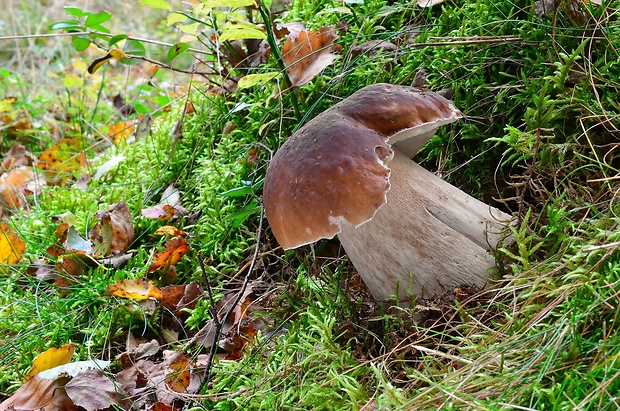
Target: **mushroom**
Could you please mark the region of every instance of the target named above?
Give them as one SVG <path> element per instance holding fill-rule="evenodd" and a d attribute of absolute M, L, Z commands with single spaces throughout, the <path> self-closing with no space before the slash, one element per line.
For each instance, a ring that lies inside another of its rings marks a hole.
<path fill-rule="evenodd" d="M 439 126 L 458 120 L 462 115 L 452 102 L 436 93 L 406 86 L 375 84 L 366 87 L 317 116 L 289 138 L 272 158 L 264 183 L 264 203 L 266 215 L 273 234 L 284 249 L 291 249 L 337 235 L 351 261 L 377 301 L 385 301 L 395 297 L 403 304 L 414 298 L 429 298 L 465 285 L 484 287 L 489 269 L 495 266 L 495 260 L 490 254 L 496 247 L 511 216 L 472 197 L 416 164 L 410 159 L 435 133 Z"/>

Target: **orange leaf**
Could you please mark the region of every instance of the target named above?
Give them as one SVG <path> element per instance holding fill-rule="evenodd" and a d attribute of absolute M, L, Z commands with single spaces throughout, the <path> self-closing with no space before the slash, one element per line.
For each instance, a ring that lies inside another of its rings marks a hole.
<path fill-rule="evenodd" d="M 26 376 L 26 380 L 43 371 L 62 365 L 69 363 L 74 353 L 74 344 L 67 344 L 57 348 L 53 347 L 40 354 L 34 359 L 32 368 Z"/>
<path fill-rule="evenodd" d="M 160 66 L 155 64 L 153 64 L 148 68 L 147 73 L 147 77 L 149 80 L 153 78 L 156 75 L 160 68 Z"/>
<path fill-rule="evenodd" d="M 148 283 L 142 279 L 137 279 L 135 280 L 129 280 L 119 281 L 115 284 L 107 287 L 107 293 L 118 297 L 132 299 L 138 301 L 145 300 L 151 298 L 161 300 L 162 298 L 162 292 L 149 281 Z"/>
<path fill-rule="evenodd" d="M 287 67 L 287 72 L 293 87 L 299 87 L 308 83 L 323 70 L 334 62 L 339 56 L 330 53 L 336 48 L 333 44 L 338 37 L 333 27 L 324 27 L 317 31 L 300 31 L 296 37 L 289 37 L 283 46 L 282 51 L 282 58 Z"/>
<path fill-rule="evenodd" d="M 27 166 L 21 166 L 3 174 L 0 178 L 0 199 L 4 205 L 11 209 L 18 209 L 24 207 L 27 202 L 27 195 L 35 193 L 40 194 L 43 186 L 45 183 L 45 179 L 42 175 L 34 173 L 31 167 Z"/>
<path fill-rule="evenodd" d="M 123 144 L 134 134 L 135 130 L 136 120 L 127 120 L 109 126 L 108 133 L 108 137 L 113 140 L 114 145 L 118 146 Z"/>
<path fill-rule="evenodd" d="M 26 243 L 22 238 L 18 237 L 12 229 L 4 222 L 0 222 L 0 264 L 15 264 L 20 261 L 24 252 L 26 247 Z"/>
<path fill-rule="evenodd" d="M 173 238 L 166 243 L 166 249 L 162 252 L 156 253 L 155 260 L 151 265 L 148 270 L 150 274 L 162 268 L 175 265 L 189 250 L 186 240 L 182 238 Z"/>

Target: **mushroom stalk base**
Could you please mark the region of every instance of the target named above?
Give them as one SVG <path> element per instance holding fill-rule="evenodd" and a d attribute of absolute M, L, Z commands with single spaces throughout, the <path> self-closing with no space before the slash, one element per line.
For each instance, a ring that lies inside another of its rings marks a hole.
<path fill-rule="evenodd" d="M 491 268 L 495 267 L 495 260 L 488 252 L 495 250 L 502 237 L 502 231 L 511 220 L 511 216 L 472 197 L 426 170 L 396 150 L 393 159 L 388 165 L 391 170 L 390 182 L 391 187 L 387 195 L 387 203 L 379 208 L 373 219 L 356 228 L 346 222 L 342 223 L 339 238 L 349 257 L 377 301 L 386 301 L 396 296 L 401 304 L 409 302 L 413 298 L 427 298 L 453 292 L 454 287 L 467 286 L 484 287 Z"/>

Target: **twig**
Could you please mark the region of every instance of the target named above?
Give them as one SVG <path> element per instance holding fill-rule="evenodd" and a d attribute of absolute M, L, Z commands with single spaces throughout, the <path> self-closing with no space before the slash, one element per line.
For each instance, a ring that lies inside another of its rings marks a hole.
<path fill-rule="evenodd" d="M 216 306 L 212 289 L 206 273 L 206 270 L 204 262 L 204 258 L 200 255 L 198 255 L 198 260 L 201 268 L 203 279 L 205 283 L 205 287 L 206 287 L 210 302 L 210 306 L 209 311 L 212 316 L 216 326 L 220 326 L 219 318 L 218 318 Z"/>
<path fill-rule="evenodd" d="M 0 36 L 0 41 L 5 40 L 12 40 L 55 37 L 64 37 L 69 36 L 69 37 L 81 35 L 94 35 L 103 36 L 111 38 L 115 35 L 101 32 L 85 31 L 79 32 L 52 33 L 44 34 L 32 34 L 26 35 L 4 36 Z M 169 47 L 173 47 L 173 44 L 156 40 L 138 37 L 128 36 L 127 39 L 139 41 L 145 43 L 159 45 Z M 212 52 L 189 47 L 187 50 L 195 53 L 208 55 Z"/>
<path fill-rule="evenodd" d="M 239 303 L 247 287 L 248 282 L 259 254 L 264 216 L 264 209 L 262 206 L 261 209 L 257 233 L 257 238 L 255 250 L 249 267 L 240 290 L 239 291 L 235 299 L 226 312 L 221 321 L 217 321 L 217 312 L 214 316 L 216 326 L 216 330 L 210 352 L 207 361 L 207 363 L 204 368 L 205 372 L 205 377 L 202 381 L 198 392 L 201 392 L 204 387 L 210 380 L 210 373 L 213 360 L 214 359 L 221 336 L 223 325 L 227 320 L 230 315 Z"/>
<path fill-rule="evenodd" d="M 586 248 L 585 248 L 581 251 L 585 252 L 590 252 L 598 250 L 614 248 L 620 247 L 620 241 L 616 241 L 618 242 L 613 242 L 606 244 L 599 245 Z"/>

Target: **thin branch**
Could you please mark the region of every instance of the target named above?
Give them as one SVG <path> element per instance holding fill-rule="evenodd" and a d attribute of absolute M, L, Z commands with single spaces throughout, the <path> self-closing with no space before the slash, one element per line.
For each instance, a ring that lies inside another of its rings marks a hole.
<path fill-rule="evenodd" d="M 0 36 L 0 41 L 4 40 L 42 38 L 53 37 L 69 37 L 81 35 L 94 35 L 112 38 L 115 34 L 89 31 L 82 31 L 80 32 L 71 32 L 59 33 L 39 34 L 21 35 L 11 36 Z M 138 37 L 128 36 L 127 39 L 139 41 L 145 43 L 171 47 L 175 45 L 173 44 L 161 41 Z M 188 48 L 187 50 L 195 53 L 207 55 L 211 54 L 211 51 L 207 51 L 193 48 Z"/>
<path fill-rule="evenodd" d="M 216 330 L 207 361 L 207 363 L 204 368 L 205 372 L 205 377 L 202 381 L 198 392 L 201 392 L 204 387 L 210 380 L 210 373 L 214 357 L 217 351 L 218 344 L 220 340 L 223 326 L 230 315 L 238 305 L 247 287 L 251 273 L 253 272 L 254 266 L 259 254 L 264 216 L 264 207 L 261 207 L 261 210 L 258 224 L 256 245 L 253 256 L 242 285 L 235 299 L 226 312 L 221 321 L 215 320 L 216 326 Z M 214 319 L 218 316 L 215 314 Z"/>

